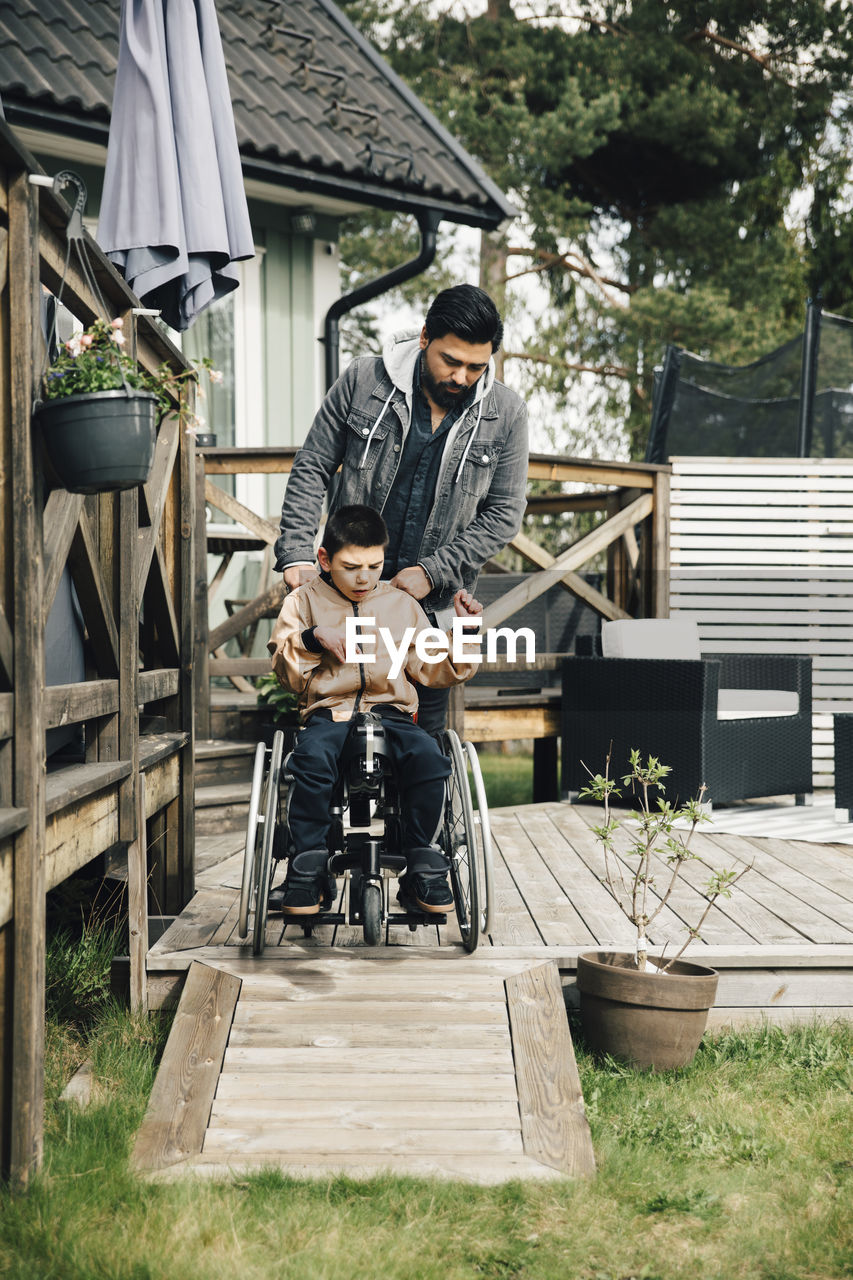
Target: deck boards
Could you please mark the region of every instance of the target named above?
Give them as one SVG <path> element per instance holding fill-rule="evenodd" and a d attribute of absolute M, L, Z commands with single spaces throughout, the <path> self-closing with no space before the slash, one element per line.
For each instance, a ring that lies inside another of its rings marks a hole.
<path fill-rule="evenodd" d="M 149 952 L 149 972 L 163 983 L 198 960 L 241 986 L 200 1152 L 160 1124 L 158 1176 L 169 1176 L 169 1158 L 200 1176 L 213 1177 L 271 1165 L 298 1176 L 368 1175 L 383 1170 L 484 1182 L 590 1173 L 593 1159 L 562 997 L 572 1003 L 575 960 L 581 950 L 629 948 L 634 937 L 602 882 L 602 857 L 591 830 L 602 814 L 591 807 L 546 803 L 494 811 L 496 907 L 492 933 L 471 956 L 460 947 L 454 927 L 389 931 L 388 946 L 366 949 L 358 931 L 324 926 L 306 940 L 300 928 L 270 920 L 266 954 L 257 959 L 235 932 L 243 853 L 239 836 L 211 838 L 190 906 Z M 718 967 L 721 982 L 710 1026 L 768 1019 L 784 1026 L 813 1016 L 853 1018 L 853 847 L 715 831 L 713 823 L 694 836 L 697 855 L 650 933 L 654 945 L 671 947 L 697 915 L 710 868 L 752 864 L 729 899 L 720 899 L 688 954 Z M 666 881 L 666 866 L 655 868 L 659 892 Z M 617 853 L 627 858 L 628 837 L 619 837 Z M 177 1095 L 161 1089 L 161 1107 Z"/>

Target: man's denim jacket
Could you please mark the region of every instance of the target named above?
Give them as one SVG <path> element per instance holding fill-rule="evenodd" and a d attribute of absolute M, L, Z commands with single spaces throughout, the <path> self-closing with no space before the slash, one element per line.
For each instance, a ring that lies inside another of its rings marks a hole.
<path fill-rule="evenodd" d="M 339 466 L 341 472 L 329 495 L 329 511 L 357 502 L 381 511 L 392 485 L 410 421 L 414 367 L 421 352 L 417 334 L 392 338 L 381 357 L 357 358 L 329 391 L 296 458 L 286 488 L 276 552 L 276 569 L 315 559 L 314 541 L 324 497 Z M 473 403 L 447 435 L 437 485 L 417 561 L 430 577 L 433 589 L 421 603 L 427 612 L 447 608 L 457 588 L 473 590 L 480 568 L 518 532 L 526 506 L 528 440 L 526 404 L 496 379 L 492 361 L 479 381 Z"/>

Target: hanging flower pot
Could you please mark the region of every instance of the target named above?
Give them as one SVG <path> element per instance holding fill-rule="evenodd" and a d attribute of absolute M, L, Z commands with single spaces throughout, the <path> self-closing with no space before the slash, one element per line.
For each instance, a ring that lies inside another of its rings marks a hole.
<path fill-rule="evenodd" d="M 580 995 L 580 1013 L 585 1039 L 592 1049 L 641 1068 L 665 1070 L 688 1065 L 696 1054 L 716 995 L 719 974 L 709 967 L 676 960 L 666 972 L 651 967 L 639 971 L 632 954 L 597 952 L 578 955 L 577 984 Z"/>
<path fill-rule="evenodd" d="M 46 401 L 38 408 L 36 414 L 50 460 L 63 487 L 71 492 L 88 494 L 134 487 L 147 482 L 153 464 L 156 441 L 156 422 L 157 398 L 152 392 L 120 389 L 73 395 Z"/>

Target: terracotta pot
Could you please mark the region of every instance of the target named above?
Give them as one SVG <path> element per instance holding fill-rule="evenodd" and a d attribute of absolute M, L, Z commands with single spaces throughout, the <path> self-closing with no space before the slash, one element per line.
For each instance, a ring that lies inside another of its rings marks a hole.
<path fill-rule="evenodd" d="M 650 969 L 642 972 L 634 968 L 633 955 L 625 953 L 593 952 L 578 956 L 577 983 L 580 994 L 580 1011 L 585 1038 L 592 1049 L 644 1069 L 665 1070 L 687 1065 L 694 1057 L 705 1029 L 708 1013 L 715 1000 L 718 978 L 716 971 L 701 965 L 677 960 L 666 974 Z"/>
<path fill-rule="evenodd" d="M 156 397 L 148 392 L 112 390 L 48 400 L 39 407 L 36 415 L 51 462 L 62 485 L 70 492 L 91 493 L 131 488 L 147 482 L 153 463 L 156 440 Z"/>

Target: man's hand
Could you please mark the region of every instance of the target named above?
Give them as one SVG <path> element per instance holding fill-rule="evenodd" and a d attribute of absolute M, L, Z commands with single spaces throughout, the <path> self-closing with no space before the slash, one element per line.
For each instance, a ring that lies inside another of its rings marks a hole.
<path fill-rule="evenodd" d="M 294 590 L 305 583 L 309 582 L 319 574 L 316 566 L 304 564 L 302 565 L 291 565 L 284 569 L 283 573 L 283 577 L 286 588 L 290 590 Z"/>
<path fill-rule="evenodd" d="M 390 585 L 406 592 L 418 600 L 425 598 L 432 591 L 432 584 L 426 572 L 419 566 L 411 566 L 401 570 L 390 580 Z"/>
<path fill-rule="evenodd" d="M 323 648 L 327 650 L 343 664 L 346 660 L 346 634 L 344 629 L 325 626 L 314 627 L 314 638 Z"/>
<path fill-rule="evenodd" d="M 479 619 L 483 612 L 483 605 L 466 590 L 460 589 L 454 594 L 453 603 L 456 616 L 466 618 Z"/>

